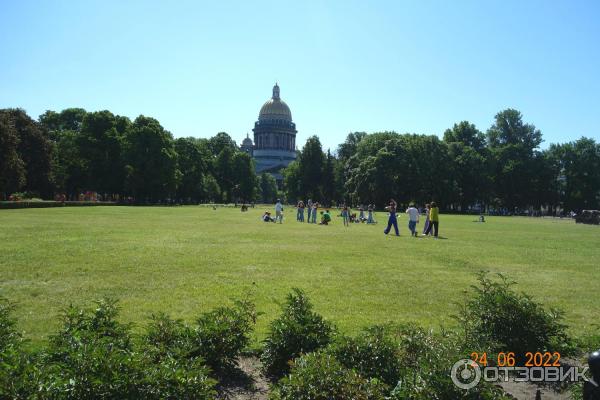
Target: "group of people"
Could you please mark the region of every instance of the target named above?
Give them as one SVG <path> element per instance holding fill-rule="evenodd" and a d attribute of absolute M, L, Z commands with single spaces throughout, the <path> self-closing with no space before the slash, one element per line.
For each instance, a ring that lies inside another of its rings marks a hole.
<path fill-rule="evenodd" d="M 422 236 L 426 236 L 433 235 L 435 239 L 438 237 L 439 229 L 439 209 L 435 201 L 425 205 L 425 212 L 426 218 Z M 384 232 L 387 236 L 393 226 L 396 236 L 400 236 L 397 220 L 397 204 L 394 199 L 390 199 L 389 205 L 385 208 L 389 212 L 388 224 Z M 418 236 L 417 225 L 419 223 L 421 212 L 415 207 L 414 203 L 410 205 L 405 212 L 408 216 L 409 220 L 408 224 L 408 228 L 411 233 L 411 236 L 416 237 Z"/>
<path fill-rule="evenodd" d="M 375 223 L 374 214 L 374 205 L 367 206 L 368 216 L 365 216 L 365 210 L 363 206 L 359 206 L 359 216 L 351 213 L 349 207 L 344 204 L 340 206 L 341 210 L 341 214 L 340 215 L 343 219 L 345 226 L 349 226 L 350 223 L 357 223 L 364 222 L 370 224 Z M 307 215 L 306 222 L 309 223 L 317 223 L 317 215 L 319 211 L 320 204 L 309 199 L 306 204 L 302 200 L 298 201 L 296 208 L 297 209 L 296 220 L 299 222 L 305 222 L 305 210 Z M 321 212 L 320 224 L 325 225 L 332 220 L 329 210 L 327 209 Z M 324 218 L 327 220 L 329 217 L 329 220 L 324 222 Z"/>
<path fill-rule="evenodd" d="M 306 222 L 317 224 L 317 215 L 320 204 L 309 199 L 307 204 L 305 207 L 304 202 L 300 201 L 297 207 L 297 221 L 304 222 L 304 209 L 306 208 L 308 211 Z M 278 222 L 281 224 L 283 221 L 283 205 L 280 199 L 277 199 L 277 202 L 275 206 L 275 218 L 272 217 L 270 211 L 265 211 L 261 219 L 265 222 Z M 324 211 L 320 211 L 319 225 L 328 225 L 331 221 L 331 215 L 328 209 Z"/>
<path fill-rule="evenodd" d="M 365 217 L 365 209 L 362 205 L 358 207 L 359 215 L 351 212 L 350 207 L 342 203 L 340 217 L 342 217 L 344 226 L 348 227 L 352 223 L 363 223 L 372 224 L 376 223 L 374 216 L 374 205 L 370 203 L 367 207 L 367 214 Z M 432 235 L 437 239 L 439 231 L 439 209 L 435 201 L 425 205 L 425 224 L 422 232 L 422 236 L 427 236 Z M 320 204 L 309 199 L 306 204 L 302 200 L 297 203 L 296 221 L 301 222 L 305 222 L 305 209 L 307 215 L 306 222 L 317 224 L 317 215 L 319 211 Z M 391 198 L 386 209 L 388 212 L 388 223 L 383 234 L 389 234 L 393 226 L 396 236 L 400 235 L 397 218 L 397 202 Z M 420 210 L 416 208 L 414 204 L 410 204 L 405 213 L 409 216 L 408 229 L 413 237 L 419 236 L 417 229 L 421 214 Z M 263 215 L 262 220 L 265 222 L 276 222 L 283 223 L 283 216 L 284 206 L 279 198 L 275 206 L 275 219 L 268 210 Z M 320 211 L 319 225 L 329 225 L 332 220 L 329 209 L 325 209 Z"/>

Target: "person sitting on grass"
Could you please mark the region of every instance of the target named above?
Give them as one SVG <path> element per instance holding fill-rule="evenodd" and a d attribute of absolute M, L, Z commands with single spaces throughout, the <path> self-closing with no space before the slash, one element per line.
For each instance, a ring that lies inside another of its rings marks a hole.
<path fill-rule="evenodd" d="M 262 217 L 263 222 L 273 222 L 274 224 L 275 220 L 271 217 L 271 213 L 269 211 L 265 211 L 264 215 Z"/>
<path fill-rule="evenodd" d="M 324 212 L 322 211 L 320 212 L 321 216 L 321 220 L 319 224 L 322 225 L 328 225 L 331 221 L 331 216 L 328 209 Z"/>

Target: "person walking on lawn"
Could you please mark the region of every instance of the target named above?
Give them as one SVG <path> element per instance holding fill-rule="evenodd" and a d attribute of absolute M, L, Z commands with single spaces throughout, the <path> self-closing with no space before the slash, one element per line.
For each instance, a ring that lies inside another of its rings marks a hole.
<path fill-rule="evenodd" d="M 389 213 L 388 223 L 387 228 L 383 231 L 386 235 L 390 232 L 392 225 L 394 228 L 396 236 L 399 236 L 399 231 L 397 221 L 396 210 L 397 212 L 397 204 L 394 199 L 390 199 L 389 206 L 385 208 Z"/>

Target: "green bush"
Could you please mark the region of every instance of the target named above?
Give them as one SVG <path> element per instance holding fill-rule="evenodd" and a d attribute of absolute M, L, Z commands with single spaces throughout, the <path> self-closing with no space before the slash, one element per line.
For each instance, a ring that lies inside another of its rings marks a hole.
<path fill-rule="evenodd" d="M 343 337 L 338 339 L 328 350 L 345 368 L 356 370 L 361 375 L 367 378 L 377 378 L 391 387 L 395 387 L 400 377 L 401 366 L 400 361 L 399 346 L 397 342 L 390 333 L 390 329 L 382 326 L 376 326 L 366 330 L 361 334 L 354 338 Z"/>
<path fill-rule="evenodd" d="M 369 380 L 362 377 L 355 371 L 343 367 L 332 355 L 320 352 L 307 354 L 296 359 L 288 376 L 280 380 L 270 397 L 275 400 L 384 400 L 384 386 L 375 379 Z"/>
<path fill-rule="evenodd" d="M 152 400 L 167 399 L 187 399 L 210 400 L 215 399 L 217 394 L 214 388 L 216 384 L 215 380 L 209 377 L 209 370 L 205 367 L 201 358 L 181 359 L 168 356 L 161 359 L 160 362 L 154 362 L 150 359 L 145 358 L 139 366 L 143 375 L 139 383 L 139 390 L 140 396 L 135 398 Z"/>
<path fill-rule="evenodd" d="M 232 368 L 235 364 L 243 349 L 248 346 L 256 317 L 255 305 L 249 301 L 236 301 L 234 307 L 221 307 L 207 313 L 202 314 L 198 319 L 193 338 L 195 349 L 191 352 L 192 356 L 201 356 L 211 368 L 217 371 L 222 371 Z"/>
<path fill-rule="evenodd" d="M 7 300 L 0 297 L 0 352 L 3 351 L 19 342 L 21 336 L 18 333 L 15 328 L 16 322 L 12 316 L 12 313 L 14 309 L 14 305 Z"/>
<path fill-rule="evenodd" d="M 167 315 L 161 313 L 150 316 L 150 322 L 146 328 L 146 332 L 142 337 L 142 345 L 146 354 L 157 362 L 166 358 L 191 358 L 190 355 L 194 349 L 194 332 L 189 326 L 185 325 L 182 321 L 170 319 Z"/>
<path fill-rule="evenodd" d="M 185 331 L 179 323 L 169 320 L 166 316 L 155 317 L 137 347 L 132 339 L 129 326 L 117 322 L 118 310 L 115 301 L 106 299 L 98 302 L 94 310 L 80 310 L 71 306 L 62 315 L 62 326 L 57 334 L 51 337 L 48 348 L 38 359 L 40 373 L 38 397 L 45 399 L 95 399 L 109 398 L 132 399 L 138 398 L 155 399 L 213 399 L 216 393 L 214 389 L 216 382 L 209 378 L 209 371 L 199 357 L 185 356 L 175 349 L 186 340 L 179 340 L 181 332 Z"/>
<path fill-rule="evenodd" d="M 128 326 L 117 322 L 118 309 L 114 300 L 106 299 L 97 302 L 94 310 L 81 310 L 71 306 L 62 315 L 62 326 L 57 334 L 51 337 L 47 351 L 42 356 L 40 394 L 45 398 L 72 399 L 110 398 L 130 398 L 140 395 L 137 383 L 142 373 L 137 369 Z"/>
<path fill-rule="evenodd" d="M 563 312 L 553 308 L 546 310 L 543 305 L 535 301 L 527 294 L 515 292 L 512 288 L 515 283 L 510 281 L 505 277 L 499 274 L 499 279 L 495 280 L 490 279 L 486 273 L 482 272 L 478 275 L 479 287 L 474 286 L 475 294 L 466 304 L 459 314 L 458 318 L 465 330 L 466 336 L 470 342 L 479 344 L 493 351 L 507 351 L 514 352 L 518 362 L 522 361 L 527 352 L 561 351 L 569 354 L 571 341 L 566 332 L 566 326 L 563 322 Z"/>
<path fill-rule="evenodd" d="M 22 348 L 23 340 L 21 336 L 16 330 L 15 325 L 16 321 L 11 317 L 15 306 L 3 298 L 0 298 L 0 399 L 11 399 L 28 398 L 35 392 L 36 388 L 34 383 L 36 371 L 31 359 L 27 353 Z"/>
<path fill-rule="evenodd" d="M 459 399 L 482 400 L 508 400 L 501 389 L 482 381 L 477 387 L 466 391 L 455 386 L 451 378 L 451 369 L 456 362 L 467 357 L 468 352 L 464 352 L 463 339 L 454 334 L 442 333 L 437 335 L 418 327 L 408 325 L 398 329 L 398 336 L 400 351 L 400 378 L 397 385 L 390 395 L 389 400 L 455 400 Z"/>
<path fill-rule="evenodd" d="M 263 353 L 261 359 L 268 375 L 277 378 L 282 376 L 289 371 L 289 362 L 304 353 L 309 353 L 326 346 L 330 343 L 333 331 L 333 327 L 318 314 L 312 311 L 312 305 L 304 292 L 296 288 L 288 296 L 285 304 L 282 309 L 282 315 L 271 323 L 268 335 L 264 343 Z"/>

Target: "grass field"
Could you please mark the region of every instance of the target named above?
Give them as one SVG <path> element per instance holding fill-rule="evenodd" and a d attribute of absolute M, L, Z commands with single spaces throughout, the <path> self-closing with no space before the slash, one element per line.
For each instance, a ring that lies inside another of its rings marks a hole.
<path fill-rule="evenodd" d="M 486 223 L 475 223 L 473 216 L 441 215 L 440 231 L 445 240 L 410 238 L 404 216 L 400 217 L 401 237 L 382 235 L 386 215 L 378 212 L 379 225 L 343 227 L 341 218 L 335 217 L 332 227 L 296 223 L 293 208 L 286 211 L 286 221 L 283 225 L 259 222 L 264 206 L 241 214 L 239 209 L 186 206 L 182 207 L 83 207 L 0 211 L 0 295 L 16 302 L 19 326 L 34 343 L 40 343 L 57 325 L 56 316 L 67 304 L 89 305 L 92 300 L 108 295 L 120 299 L 123 321 L 143 324 L 151 312 L 162 311 L 191 322 L 199 312 L 227 303 L 232 298 L 251 290 L 259 311 L 265 313 L 258 320 L 256 339 L 262 338 L 269 322 L 279 313 L 278 304 L 292 287 L 304 288 L 315 304 L 317 311 L 336 323 L 343 332 L 352 333 L 367 325 L 389 321 L 415 321 L 427 327 L 456 326 L 452 316 L 470 285 L 475 283 L 475 273 L 482 269 L 504 273 L 519 282 L 518 287 L 546 304 L 563 308 L 572 333 L 578 336 L 598 329 L 590 324 L 600 319 L 597 295 L 600 291 L 600 227 L 575 225 L 572 221 L 513 217 L 489 217 Z"/>

